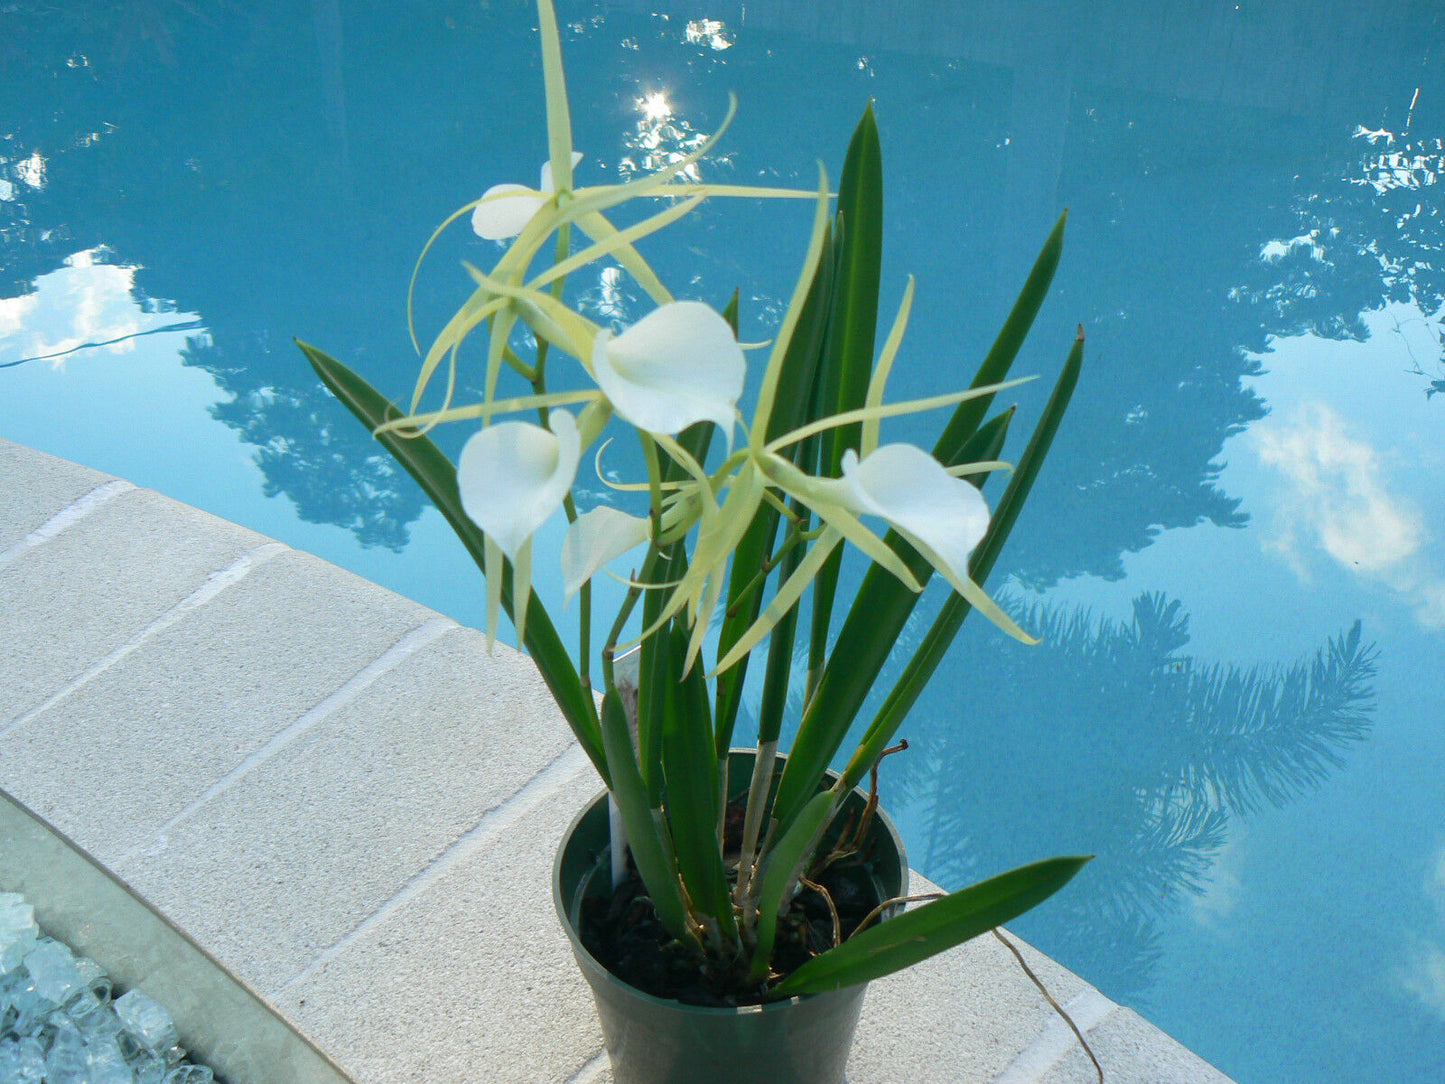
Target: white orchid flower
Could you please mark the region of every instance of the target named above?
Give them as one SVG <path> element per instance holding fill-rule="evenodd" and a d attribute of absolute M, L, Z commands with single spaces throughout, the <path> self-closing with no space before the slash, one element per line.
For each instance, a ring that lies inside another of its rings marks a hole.
<path fill-rule="evenodd" d="M 843 507 L 857 514 L 873 514 L 885 520 L 912 544 L 959 590 L 968 578 L 968 559 L 988 528 L 989 510 L 980 490 L 965 480 L 953 477 L 935 458 L 912 444 L 883 444 L 861 460 L 853 449 L 846 450 L 841 461 L 842 478 L 819 480 L 818 484 Z"/>
<path fill-rule="evenodd" d="M 709 420 L 720 426 L 730 445 L 738 400 L 742 393 L 746 374 L 745 358 L 727 321 L 708 305 L 697 301 L 678 301 L 664 304 L 617 336 L 603 329 L 595 336 L 591 360 L 594 378 L 617 414 L 641 430 L 657 434 L 674 435 L 695 422 Z"/>
<path fill-rule="evenodd" d="M 554 197 L 556 192 L 550 159 L 541 166 L 538 190 L 515 184 L 499 184 L 488 189 L 474 208 L 471 221 L 474 232 L 480 237 L 490 240 L 507 240 L 520 234 L 534 215 Z M 571 156 L 574 169 L 584 156 L 579 152 L 573 151 Z"/>
<path fill-rule="evenodd" d="M 464 512 L 515 562 L 523 545 L 562 504 L 570 490 L 580 462 L 581 442 L 575 419 L 568 411 L 552 410 L 549 416 L 549 429 L 514 420 L 485 427 L 468 440 L 459 459 L 457 477 Z"/>
<path fill-rule="evenodd" d="M 561 558 L 565 599 L 569 599 L 598 571 L 611 561 L 647 541 L 650 534 L 649 518 L 630 515 L 603 504 L 578 517 L 569 527 L 562 547 Z"/>

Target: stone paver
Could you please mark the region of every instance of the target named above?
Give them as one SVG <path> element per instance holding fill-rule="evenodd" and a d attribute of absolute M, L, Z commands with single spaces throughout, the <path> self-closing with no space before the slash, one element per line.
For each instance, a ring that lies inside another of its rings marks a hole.
<path fill-rule="evenodd" d="M 0 783 L 120 871 L 231 967 L 262 989 L 362 1084 L 498 1081 L 603 1084 L 610 1079 L 590 995 L 552 908 L 550 869 L 564 827 L 600 786 L 528 660 L 505 648 L 488 657 L 482 636 L 321 561 L 162 497 L 0 440 L 0 635 L 11 649 L 0 657 Z M 871 986 L 849 1069 L 849 1084 L 1080 1084 L 1095 1078 L 1077 1043 L 1004 947 L 988 936 Z M 1145 1021 L 1024 945 L 1029 964 L 1087 1033 L 1113 1084 L 1229 1084 L 1226 1078 Z"/>
<path fill-rule="evenodd" d="M 900 973 L 871 982 L 848 1071 L 849 1084 L 899 1080 L 915 1084 L 955 1084 L 959 1081 L 991 1081 L 1010 1066 L 1033 1037 L 1056 1020 L 1056 1014 L 1020 970 L 1014 957 L 994 937 L 985 935 Z M 1081 979 L 1012 937 L 1025 951 L 1027 961 L 1054 998 L 1063 1005 L 1089 987 Z M 932 887 L 915 874 L 913 892 L 926 892 Z"/>
<path fill-rule="evenodd" d="M 574 814 L 600 788 L 594 771 L 578 749 L 557 786 L 515 802 L 497 836 L 459 856 L 432 884 L 360 934 L 335 955 L 279 992 L 273 999 L 344 1066 L 365 1084 L 484 1081 L 490 1084 L 529 1084 L 566 1081 L 601 1050 L 602 1039 L 588 990 L 555 915 L 551 894 L 551 870 L 557 844 Z"/>
<path fill-rule="evenodd" d="M 277 547 L 278 551 L 207 603 L 188 611 L 53 706 L 10 728 L 0 746 L 0 783 L 103 860 L 113 862 L 132 847 L 143 845 L 173 816 L 384 653 L 406 633 L 436 615 L 310 555 Z M 30 561 L 69 561 L 72 549 L 63 535 L 0 575 L 0 589 L 17 590 L 14 580 Z M 217 566 L 231 555 L 213 545 L 193 545 Z M 203 580 L 205 575 L 187 559 L 172 574 Z M 84 609 L 85 591 L 76 585 L 65 596 L 70 604 Z M 99 511 L 70 530 L 78 533 L 104 514 Z M 300 591 L 316 592 L 305 605 L 297 604 Z M 265 540 L 247 533 L 241 544 Z M 63 630 L 70 620 L 51 614 Z M 105 563 L 92 551 L 88 563 Z M 79 664 L 66 667 L 63 681 Z"/>
<path fill-rule="evenodd" d="M 120 648 L 249 552 L 268 543 L 265 537 L 144 490 L 131 490 L 114 497 L 50 540 L 28 550 L 0 570 L 0 640 L 13 655 L 11 676 L 0 685 L 0 735 L 16 719 Z"/>
<path fill-rule="evenodd" d="M 443 852 L 572 744 L 571 733 L 549 704 L 547 690 L 527 658 L 500 644 L 488 658 L 482 633 L 456 627 L 378 678 L 363 694 L 320 721 L 291 745 L 165 831 L 164 850 L 134 855 L 117 866 L 120 873 L 261 990 L 278 987 L 397 894 Z"/>
<path fill-rule="evenodd" d="M 1121 1007 L 1088 1034 L 1091 1046 L 1107 1072 L 1107 1081 L 1175 1081 L 1193 1084 L 1232 1084 L 1227 1076 L 1188 1049 L 1173 1041 L 1161 1042 L 1159 1030 L 1128 1008 Z M 1039 1084 L 1072 1084 L 1090 1079 L 1092 1068 L 1076 1046 L 1048 1074 L 1039 1078 Z"/>
<path fill-rule="evenodd" d="M 0 437 L 0 533 L 0 554 L 18 543 L 87 493 L 115 480 L 111 476 L 44 454 Z"/>

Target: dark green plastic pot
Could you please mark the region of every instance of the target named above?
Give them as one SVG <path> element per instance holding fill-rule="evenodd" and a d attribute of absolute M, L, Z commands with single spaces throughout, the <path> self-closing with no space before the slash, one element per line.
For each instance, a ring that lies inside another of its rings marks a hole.
<path fill-rule="evenodd" d="M 584 897 L 611 893 L 607 795 L 604 790 L 578 815 L 563 838 L 554 869 L 554 901 L 581 970 L 593 991 L 616 1084 L 840 1084 L 866 990 L 866 984 L 772 1003 L 731 1009 L 694 1006 L 649 995 L 616 978 L 589 953 L 578 936 L 578 922 Z M 893 825 L 880 811 L 873 819 L 870 837 L 874 855 L 874 888 L 878 902 L 906 894 L 908 870 L 902 842 Z M 745 789 L 752 770 L 752 750 L 731 753 L 729 778 Z M 867 801 L 862 790 L 849 797 L 838 822 Z"/>

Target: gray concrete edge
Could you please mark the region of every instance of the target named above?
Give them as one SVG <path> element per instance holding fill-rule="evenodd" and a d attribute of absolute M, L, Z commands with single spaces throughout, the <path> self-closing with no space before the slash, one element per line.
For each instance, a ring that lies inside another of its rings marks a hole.
<path fill-rule="evenodd" d="M 0 439 L 0 635 L 18 649 L 0 655 L 0 783 L 85 846 L 274 1003 L 363 1084 L 415 1080 L 610 1081 L 591 1004 L 552 911 L 548 875 L 561 828 L 599 784 L 525 656 L 501 647 L 489 655 L 481 635 L 328 563 L 158 494 Z M 848 1075 L 850 1081 L 1080 1082 L 1097 1079 L 1077 1040 L 1000 942 L 987 936 L 871 986 Z M 1034 971 L 1089 1038 L 1111 1084 L 1228 1083 L 1228 1078 L 1134 1013 L 1009 934 Z"/>

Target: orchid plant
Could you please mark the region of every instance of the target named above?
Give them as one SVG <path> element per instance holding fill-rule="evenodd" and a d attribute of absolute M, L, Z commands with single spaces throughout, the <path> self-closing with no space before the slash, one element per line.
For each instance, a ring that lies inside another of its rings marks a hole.
<path fill-rule="evenodd" d="M 998 459 L 1013 412 L 987 413 L 1042 302 L 1061 252 L 1063 219 L 1050 235 L 999 337 L 966 390 L 894 403 L 884 393 L 913 304 L 912 280 L 875 360 L 881 236 L 881 162 L 871 108 L 853 137 L 835 198 L 822 167 L 813 192 L 698 183 L 690 178 L 726 128 L 661 170 L 621 184 L 579 185 L 557 25 L 550 0 L 538 0 L 549 142 L 537 189 L 501 183 L 450 216 L 424 246 L 419 264 L 442 230 L 468 213 L 475 234 L 506 246 L 488 271 L 466 263 L 474 289 L 424 351 L 408 409 L 400 410 L 341 363 L 301 343 L 319 376 L 427 490 L 484 571 L 489 638 L 504 610 L 613 797 L 615 876 L 628 850 L 661 923 L 710 976 L 768 1000 L 853 984 L 906 966 L 1005 922 L 1061 888 L 1086 859 L 1061 857 L 1026 866 L 871 925 L 785 976 L 771 971 L 779 917 L 819 859 L 819 844 L 847 794 L 871 773 L 971 608 L 1023 642 L 1031 638 L 980 588 L 1013 524 L 1063 414 L 1082 361 L 1079 335 L 1032 439 L 1013 468 Z M 736 336 L 736 300 L 724 311 L 671 294 L 634 245 L 691 212 L 703 199 L 734 196 L 812 200 L 812 231 L 791 301 L 768 347 L 754 404 L 741 412 L 749 361 Z M 647 475 L 621 487 L 646 497 L 646 515 L 631 515 L 607 504 L 579 511 L 572 492 L 586 455 L 619 427 L 637 439 Z M 936 572 L 952 592 L 836 778 L 826 776 L 927 581 Z M 566 277 L 603 258 L 622 266 L 654 303 L 650 313 L 617 334 L 564 300 Z M 728 756 L 751 662 L 764 653 L 757 749 L 738 854 L 723 855 Z M 533 589 L 533 536 L 559 512 L 568 518 L 559 578 L 580 609 L 576 662 Z M 601 706 L 591 690 L 591 579 L 637 550 L 621 609 L 601 650 Z M 779 733 L 790 686 L 801 608 L 809 615 L 802 719 L 779 779 L 775 777 Z M 953 407 L 934 449 L 880 441 L 885 418 Z M 832 621 L 845 542 L 872 561 L 835 635 Z M 475 337 L 484 347 L 479 401 L 456 402 L 460 349 Z M 477 424 L 454 466 L 426 434 L 437 424 Z M 549 390 L 549 361 L 564 354 L 583 387 Z M 608 214 L 638 200 L 662 207 L 619 229 Z M 991 512 L 980 489 L 990 475 L 1009 472 L 1008 484 Z M 422 410 L 424 397 L 444 372 L 441 406 Z M 503 381 L 521 378 L 522 394 L 503 394 Z"/>

